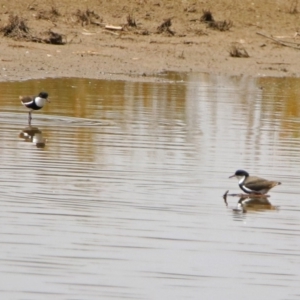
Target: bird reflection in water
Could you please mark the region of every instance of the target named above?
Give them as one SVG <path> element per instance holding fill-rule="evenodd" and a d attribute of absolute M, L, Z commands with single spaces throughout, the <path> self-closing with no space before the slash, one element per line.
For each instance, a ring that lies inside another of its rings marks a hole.
<path fill-rule="evenodd" d="M 279 208 L 277 207 L 272 205 L 270 201 L 269 201 L 267 197 L 257 197 L 253 198 L 249 197 L 247 198 L 241 197 L 238 202 L 236 208 L 233 209 L 234 212 L 240 212 L 245 213 L 250 211 L 254 212 L 270 210 L 276 210 Z"/>
<path fill-rule="evenodd" d="M 244 194 L 228 194 L 229 191 L 226 191 L 226 192 L 223 196 L 224 201 L 226 205 L 227 206 L 228 206 L 227 199 L 228 196 L 239 197 L 239 200 L 236 207 L 232 209 L 235 212 L 240 212 L 245 213 L 249 211 L 253 211 L 253 212 L 257 211 L 274 210 L 278 210 L 278 206 L 273 206 L 269 200 L 270 195 Z"/>
<path fill-rule="evenodd" d="M 19 137 L 25 140 L 26 141 L 31 142 L 36 145 L 37 148 L 44 148 L 46 144 L 47 140 L 43 137 L 42 132 L 41 130 L 40 130 L 36 127 L 29 126 L 25 128 L 20 132 Z"/>

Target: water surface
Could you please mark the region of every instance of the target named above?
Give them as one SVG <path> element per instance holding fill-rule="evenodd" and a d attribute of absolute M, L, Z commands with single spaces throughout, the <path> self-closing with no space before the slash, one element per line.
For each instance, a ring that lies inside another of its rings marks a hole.
<path fill-rule="evenodd" d="M 0 180 L 1 199 L 0 222 L 0 255 L 1 267 L 0 294 L 2 299 L 228 299 L 300 299 L 300 224 L 299 211 L 300 79 L 276 78 L 256 79 L 189 74 L 170 74 L 153 83 L 90 80 L 86 79 L 51 79 L 0 83 L 0 161 L 1 165 Z M 237 169 L 245 169 L 252 174 L 281 181 L 282 185 L 274 188 L 270 194 L 270 205 L 250 207 L 244 210 L 235 210 L 238 197 L 228 197 L 226 206 L 222 197 L 226 189 L 233 193 L 239 192 L 237 181 L 229 178 Z M 26 112 L 17 99 L 20 94 L 32 94 L 42 90 L 48 91 L 52 102 L 41 110 L 33 113 L 32 125 L 38 134 L 34 141 L 23 133 L 28 129 Z"/>

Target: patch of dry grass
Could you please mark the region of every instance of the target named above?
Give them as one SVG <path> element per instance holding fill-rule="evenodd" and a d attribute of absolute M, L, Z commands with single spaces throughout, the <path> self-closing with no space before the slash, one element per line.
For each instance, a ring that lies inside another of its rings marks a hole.
<path fill-rule="evenodd" d="M 174 36 L 173 35 L 175 34 L 170 28 L 172 24 L 171 18 L 167 18 L 169 19 L 165 19 L 163 23 L 157 27 L 157 33 L 161 34 L 162 33 L 166 33 L 166 34 Z"/>
<path fill-rule="evenodd" d="M 203 10 L 203 14 L 201 18 L 200 17 L 200 21 L 207 24 L 209 28 L 210 28 L 221 31 L 227 31 L 233 26 L 233 22 L 231 20 L 215 21 L 215 20 L 210 10 Z"/>
<path fill-rule="evenodd" d="M 20 40 L 24 39 L 25 40 L 29 38 L 30 36 L 30 32 L 29 28 L 26 23 L 25 19 L 22 19 L 24 18 L 17 16 L 19 15 L 10 14 L 8 19 L 8 23 L 0 29 L 4 36 Z"/>
<path fill-rule="evenodd" d="M 88 9 L 84 10 L 86 11 L 78 9 L 74 15 L 79 23 L 81 23 L 81 26 L 86 26 L 91 24 L 96 25 L 101 25 L 102 20 L 100 16 L 96 13 L 95 12 Z"/>
<path fill-rule="evenodd" d="M 238 44 L 232 44 L 229 50 L 229 53 L 231 57 L 248 58 L 250 57 L 248 53 L 244 47 L 242 45 Z"/>

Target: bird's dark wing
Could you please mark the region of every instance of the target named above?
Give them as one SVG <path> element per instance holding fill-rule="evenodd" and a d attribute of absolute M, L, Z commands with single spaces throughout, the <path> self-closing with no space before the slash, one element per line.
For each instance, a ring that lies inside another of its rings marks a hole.
<path fill-rule="evenodd" d="M 246 187 L 254 191 L 259 191 L 265 189 L 270 189 L 275 186 L 279 183 L 275 181 L 271 181 L 258 177 L 251 176 L 250 178 L 247 178 L 244 184 Z"/>
<path fill-rule="evenodd" d="M 19 99 L 20 99 L 22 104 L 24 105 L 27 104 L 27 105 L 33 102 L 33 97 L 31 96 L 20 96 Z"/>

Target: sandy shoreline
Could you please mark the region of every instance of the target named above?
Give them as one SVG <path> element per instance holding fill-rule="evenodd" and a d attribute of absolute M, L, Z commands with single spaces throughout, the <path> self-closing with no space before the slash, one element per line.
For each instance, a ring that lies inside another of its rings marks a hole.
<path fill-rule="evenodd" d="M 204 9 L 212 6 L 210 1 L 198 2 L 188 1 L 184 4 L 174 5 L 174 1 L 128 1 L 126 6 L 121 7 L 119 1 L 113 1 L 108 4 L 102 0 L 101 10 L 98 2 L 90 1 L 89 7 L 92 11 L 99 12 L 100 18 L 98 24 L 83 24 L 75 20 L 74 14 L 79 8 L 83 12 L 88 10 L 77 3 L 70 13 L 69 1 L 65 1 L 57 8 L 59 16 L 51 18 L 46 13 L 52 9 L 46 1 L 30 7 L 30 3 L 14 4 L 14 0 L 1 5 L 7 9 L 1 15 L 1 27 L 5 26 L 11 13 L 19 15 L 26 20 L 31 33 L 37 35 L 50 29 L 63 35 L 68 42 L 64 45 L 55 45 L 17 40 L 0 35 L 0 81 L 14 81 L 53 77 L 78 77 L 98 79 L 149 81 L 157 80 L 156 75 L 166 71 L 185 72 L 202 72 L 238 76 L 251 76 L 300 77 L 300 64 L 298 44 L 300 45 L 300 36 L 295 35 L 300 14 L 291 12 L 285 1 L 277 1 L 275 6 L 272 0 L 262 4 L 258 1 L 247 2 L 242 9 L 235 1 L 216 1 L 213 12 L 215 19 L 232 21 L 233 25 L 228 31 L 213 30 L 200 20 Z M 173 24 L 170 28 L 174 34 L 157 33 L 157 26 L 170 16 Z M 249 53 L 249 58 L 232 57 L 228 54 L 233 44 L 244 49 Z M 288 41 L 294 48 L 280 45 L 272 40 L 257 34 L 259 31 L 280 41 Z M 138 27 L 126 27 L 126 18 L 129 14 L 134 15 Z M 104 24 L 122 25 L 124 30 L 111 32 L 104 28 Z M 42 12 L 45 19 L 36 16 Z M 222 12 L 219 7 L 228 7 Z M 119 11 L 112 8 L 117 6 Z"/>

